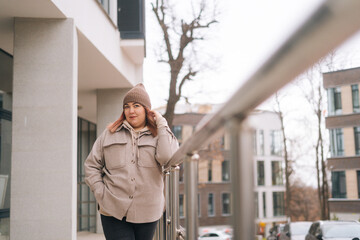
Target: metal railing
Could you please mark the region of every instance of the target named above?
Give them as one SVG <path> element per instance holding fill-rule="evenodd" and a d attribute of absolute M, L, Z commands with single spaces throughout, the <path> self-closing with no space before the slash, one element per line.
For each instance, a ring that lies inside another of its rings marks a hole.
<path fill-rule="evenodd" d="M 233 199 L 232 203 L 233 215 L 232 219 L 233 233 L 233 239 L 254 239 L 255 235 L 254 224 L 253 178 L 251 129 L 246 125 L 246 118 L 253 109 L 320 59 L 343 42 L 360 29 L 360 0 L 331 0 L 323 3 L 317 10 L 240 88 L 227 102 L 222 108 L 204 122 L 191 138 L 184 142 L 165 167 L 167 174 L 167 187 L 166 192 L 167 204 L 165 220 L 161 220 L 164 225 L 160 224 L 155 239 L 164 240 L 173 240 L 183 238 L 193 240 L 198 239 L 197 218 L 197 180 L 198 156 L 195 152 L 209 142 L 220 131 L 226 129 L 231 134 L 231 162 L 232 170 L 231 179 Z M 185 168 L 186 222 L 186 238 L 179 227 L 178 202 L 178 165 L 184 160 Z"/>

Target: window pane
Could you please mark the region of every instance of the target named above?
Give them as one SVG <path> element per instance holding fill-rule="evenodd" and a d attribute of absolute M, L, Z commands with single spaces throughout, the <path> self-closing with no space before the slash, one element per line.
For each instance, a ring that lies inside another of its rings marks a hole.
<path fill-rule="evenodd" d="M 182 126 L 175 125 L 173 126 L 172 127 L 172 131 L 175 136 L 178 140 L 179 141 L 183 140 L 182 139 Z"/>
<path fill-rule="evenodd" d="M 273 161 L 271 162 L 272 170 L 272 185 L 283 185 L 283 175 L 282 166 L 280 161 Z"/>
<path fill-rule="evenodd" d="M 213 216 L 215 215 L 214 206 L 214 197 L 213 193 L 209 193 L 208 196 L 208 216 Z"/>
<path fill-rule="evenodd" d="M 222 163 L 222 181 L 223 181 L 227 182 L 230 181 L 230 161 L 225 159 L 224 159 Z"/>
<path fill-rule="evenodd" d="M 184 217 L 185 216 L 184 213 L 184 196 L 183 194 L 179 194 L 179 215 L 180 217 Z"/>
<path fill-rule="evenodd" d="M 338 171 L 336 172 L 332 172 L 332 197 L 335 198 L 346 198 L 346 186 L 345 171 Z"/>
<path fill-rule="evenodd" d="M 274 130 L 270 132 L 271 136 L 271 153 L 272 155 L 281 156 L 282 154 L 282 134 L 280 130 Z"/>
<path fill-rule="evenodd" d="M 264 161 L 258 161 L 257 164 L 257 185 L 260 186 L 264 185 L 265 178 L 264 177 Z"/>
<path fill-rule="evenodd" d="M 253 138 L 253 152 L 256 157 L 257 154 L 257 131 L 254 131 Z"/>
<path fill-rule="evenodd" d="M 231 209 L 230 211 L 231 204 L 230 193 L 223 193 L 222 196 L 222 214 L 227 215 L 231 214 Z"/>
<path fill-rule="evenodd" d="M 264 130 L 259 130 L 259 155 L 262 155 L 263 156 L 265 152 L 264 149 Z"/>
<path fill-rule="evenodd" d="M 334 91 L 334 103 L 335 113 L 337 110 L 341 110 L 342 109 L 341 98 L 341 88 L 337 87 L 339 88 L 335 88 Z"/>
<path fill-rule="evenodd" d="M 266 217 L 266 194 L 264 191 L 262 195 L 263 197 L 263 217 Z"/>
<path fill-rule="evenodd" d="M 90 122 L 82 118 L 78 118 L 78 154 L 77 158 L 78 164 L 78 224 L 78 231 L 85 231 L 95 232 L 95 224 L 92 224 L 95 220 L 97 206 L 96 201 L 92 193 L 89 188 L 84 181 L 85 174 L 84 173 L 84 162 L 90 151 L 96 139 L 96 124 Z"/>
<path fill-rule="evenodd" d="M 357 179 L 358 193 L 358 197 L 360 200 L 360 171 L 357 171 Z"/>
<path fill-rule="evenodd" d="M 340 127 L 339 129 L 330 129 L 330 135 L 331 153 L 332 157 L 341 156 L 345 155 L 344 154 L 344 146 L 343 131 Z"/>
<path fill-rule="evenodd" d="M 354 133 L 355 147 L 355 151 L 356 155 L 360 155 L 360 127 L 354 127 Z"/>
<path fill-rule="evenodd" d="M 212 180 L 212 162 L 210 159 L 208 162 L 208 182 L 211 182 Z"/>
<path fill-rule="evenodd" d="M 353 108 L 353 112 L 360 112 L 359 99 L 359 94 L 358 85 L 356 84 L 351 86 L 352 90 L 352 98 Z"/>
<path fill-rule="evenodd" d="M 273 192 L 273 208 L 274 216 L 284 216 L 284 192 Z"/>
<path fill-rule="evenodd" d="M 10 229 L 10 201 L 11 193 L 10 189 L 11 183 L 11 157 L 12 129 L 12 124 L 11 120 L 12 116 L 12 113 L 6 109 L 2 109 L 8 104 L 4 104 L 9 100 L 10 103 L 11 101 L 6 95 L 6 93 L 0 93 L 0 173 L 1 177 L 0 182 L 0 188 L 3 190 L 2 195 L 3 198 L 0 198 L 0 202 L 1 208 L 2 213 L 0 219 L 0 232 L 4 239 L 9 239 Z"/>

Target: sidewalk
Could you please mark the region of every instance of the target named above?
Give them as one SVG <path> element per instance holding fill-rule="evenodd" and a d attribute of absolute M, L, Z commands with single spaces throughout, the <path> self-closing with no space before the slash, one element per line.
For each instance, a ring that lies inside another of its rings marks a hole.
<path fill-rule="evenodd" d="M 105 240 L 104 234 L 99 234 L 88 232 L 77 232 L 77 240 Z"/>

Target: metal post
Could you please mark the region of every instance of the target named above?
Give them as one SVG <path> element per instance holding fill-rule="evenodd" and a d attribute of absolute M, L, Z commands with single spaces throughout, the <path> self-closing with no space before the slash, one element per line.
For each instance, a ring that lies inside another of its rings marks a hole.
<path fill-rule="evenodd" d="M 253 168 L 253 158 L 252 153 L 253 149 L 252 144 L 253 144 L 252 137 L 253 137 L 251 129 L 246 124 L 246 122 L 241 122 L 239 119 L 235 118 L 228 121 L 228 131 L 231 137 L 231 144 L 230 142 L 231 150 L 231 178 L 233 198 L 232 197 L 233 221 L 233 235 L 234 239 L 244 239 L 249 240 L 254 239 L 255 235 L 254 221 L 255 217 L 254 199 Z"/>
<path fill-rule="evenodd" d="M 177 239 L 178 235 L 179 223 L 179 172 L 180 168 L 181 167 L 177 166 L 176 167 L 172 167 L 170 171 L 170 185 L 171 189 L 170 194 L 170 199 L 171 203 L 170 208 L 170 236 L 169 240 L 173 240 Z"/>
<path fill-rule="evenodd" d="M 166 240 L 170 240 L 171 239 L 170 236 L 170 211 L 172 203 L 171 204 L 170 197 L 171 186 L 170 183 L 170 172 L 166 172 L 165 175 L 165 182 L 166 186 L 165 195 L 166 203 L 165 222 L 164 230 L 165 232 L 165 238 Z"/>
<path fill-rule="evenodd" d="M 186 157 L 184 164 L 185 172 L 184 170 L 185 176 L 185 196 L 186 202 L 185 200 L 186 206 L 186 239 L 191 240 L 197 240 L 198 236 L 198 205 L 198 166 L 199 154 L 195 154 Z"/>
<path fill-rule="evenodd" d="M 153 240 L 165 240 L 164 235 L 165 231 L 165 227 L 164 220 L 165 222 L 164 216 L 164 214 L 159 220 L 156 228 L 155 231 L 154 235 Z"/>

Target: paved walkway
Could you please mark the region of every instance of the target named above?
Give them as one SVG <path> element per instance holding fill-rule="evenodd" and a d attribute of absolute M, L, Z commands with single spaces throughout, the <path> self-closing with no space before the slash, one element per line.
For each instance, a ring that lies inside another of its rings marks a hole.
<path fill-rule="evenodd" d="M 99 234 L 87 232 L 77 232 L 77 240 L 105 240 L 105 238 L 103 234 Z"/>

